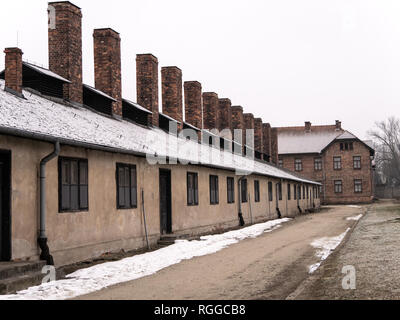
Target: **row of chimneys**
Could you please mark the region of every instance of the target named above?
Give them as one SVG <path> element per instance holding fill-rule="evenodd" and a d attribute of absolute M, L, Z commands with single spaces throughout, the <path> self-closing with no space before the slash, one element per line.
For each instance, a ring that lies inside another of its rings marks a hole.
<path fill-rule="evenodd" d="M 209 92 L 203 93 L 201 84 L 196 81 L 182 83 L 182 71 L 176 67 L 163 67 L 161 71 L 162 81 L 162 109 L 164 114 L 180 122 L 179 129 L 183 126 L 183 100 L 182 87 L 184 87 L 185 105 L 185 118 L 186 122 L 200 129 L 216 129 L 220 130 L 231 129 L 254 130 L 255 139 L 254 144 L 254 150 L 271 156 L 272 162 L 278 163 L 277 130 L 265 123 L 259 118 L 255 119 L 252 114 L 244 114 L 241 106 L 232 106 L 230 99 L 220 99 L 216 93 Z M 67 1 L 48 3 L 53 7 L 51 19 L 55 19 L 49 28 L 48 34 L 49 56 L 49 69 L 72 82 L 64 85 L 64 98 L 72 102 L 83 104 L 82 59 L 82 14 L 80 8 Z M 94 30 L 94 50 L 95 88 L 107 94 L 115 99 L 112 110 L 115 117 L 122 117 L 121 53 L 120 45 L 121 41 L 119 33 L 109 28 Z M 159 126 L 158 67 L 158 59 L 150 54 L 139 54 L 136 59 L 137 67 L 137 103 L 141 105 L 153 113 L 150 117 L 149 124 Z M 10 89 L 17 93 L 22 95 L 22 51 L 17 48 L 9 48 L 5 50 L 6 56 L 6 68 L 5 72 L 6 88 Z M 243 137 L 243 144 L 247 143 Z"/>

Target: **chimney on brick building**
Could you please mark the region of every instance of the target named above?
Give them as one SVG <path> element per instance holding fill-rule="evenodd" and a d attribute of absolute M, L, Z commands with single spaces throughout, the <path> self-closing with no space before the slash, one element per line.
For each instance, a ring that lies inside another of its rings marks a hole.
<path fill-rule="evenodd" d="M 203 93 L 203 115 L 204 129 L 211 130 L 220 128 L 219 127 L 219 120 L 218 113 L 219 101 L 218 96 L 216 93 L 210 92 L 205 92 L 207 93 Z"/>
<path fill-rule="evenodd" d="M 245 131 L 244 133 L 245 141 L 245 145 L 250 146 L 254 146 L 254 141 L 247 141 L 247 135 L 246 131 L 249 130 L 254 130 L 255 128 L 254 115 L 250 113 L 245 113 L 244 116 Z"/>
<path fill-rule="evenodd" d="M 310 133 L 311 132 L 312 124 L 312 123 L 308 121 L 309 122 L 305 122 L 305 129 L 306 133 Z"/>
<path fill-rule="evenodd" d="M 271 141 L 272 136 L 272 132 L 271 125 L 268 123 L 264 123 L 263 126 L 263 153 L 268 155 L 270 158 L 269 162 L 273 161 L 272 160 L 272 156 L 271 158 L 272 152 L 272 139 Z"/>
<path fill-rule="evenodd" d="M 22 72 L 23 66 L 22 61 L 22 57 L 23 53 L 21 49 L 17 48 L 7 48 L 4 50 L 5 56 L 5 90 L 22 97 L 23 74 Z"/>
<path fill-rule="evenodd" d="M 137 103 L 153 113 L 149 118 L 149 124 L 158 127 L 159 125 L 159 105 L 158 76 L 158 59 L 151 54 L 141 54 L 137 56 L 136 62 L 137 64 Z"/>
<path fill-rule="evenodd" d="M 49 25 L 48 33 L 49 59 L 49 69 L 59 75 L 71 81 L 72 82 L 64 85 L 64 99 L 82 104 L 83 100 L 82 67 L 82 16 L 81 9 L 68 1 L 61 1 L 59 2 L 50 2 L 49 4 L 53 9 L 53 11 L 49 10 L 49 19 L 55 19 Z M 54 13 L 54 18 L 50 15 Z"/>
<path fill-rule="evenodd" d="M 277 165 L 279 164 L 279 155 L 278 136 L 278 129 L 276 128 L 272 128 L 271 133 L 271 150 L 272 148 L 271 156 L 271 162 Z"/>
<path fill-rule="evenodd" d="M 109 28 L 105 29 L 95 29 L 93 34 L 94 42 L 94 57 L 95 79 L 95 88 L 107 94 L 118 101 L 113 103 L 112 106 L 113 116 L 122 117 L 122 96 L 121 73 L 121 49 L 120 45 L 121 41 L 119 33 Z"/>
<path fill-rule="evenodd" d="M 336 120 L 336 129 L 337 131 L 341 131 L 342 129 L 342 122 L 338 120 Z"/>
<path fill-rule="evenodd" d="M 182 130 L 183 120 L 183 107 L 182 84 L 182 72 L 180 68 L 173 66 L 175 67 L 162 67 L 162 105 L 163 113 L 181 123 L 178 126 L 178 130 Z"/>
<path fill-rule="evenodd" d="M 254 132 L 255 144 L 254 149 L 262 154 L 263 152 L 263 122 L 261 118 L 257 118 L 255 119 L 254 120 Z"/>
<path fill-rule="evenodd" d="M 242 141 L 238 141 L 242 144 L 240 145 L 244 145 L 245 141 L 245 132 L 243 131 L 245 128 L 243 112 L 243 108 L 240 106 L 232 106 L 231 112 L 232 114 L 232 127 L 234 138 L 235 140 L 235 135 L 234 131 L 237 130 L 242 130 Z"/>
<path fill-rule="evenodd" d="M 202 86 L 200 82 L 194 81 L 189 81 L 184 83 L 185 107 L 185 121 L 191 125 L 196 127 L 203 130 L 203 121 L 202 98 Z"/>
<path fill-rule="evenodd" d="M 228 129 L 232 132 L 232 113 L 231 108 L 232 104 L 230 99 L 223 98 L 225 99 L 219 99 L 219 109 L 218 113 L 219 123 L 219 131 L 221 132 L 224 130 Z"/>

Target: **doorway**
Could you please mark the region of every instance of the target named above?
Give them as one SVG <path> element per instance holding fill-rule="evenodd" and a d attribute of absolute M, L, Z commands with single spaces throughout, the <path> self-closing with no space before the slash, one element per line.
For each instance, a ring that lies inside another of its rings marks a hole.
<path fill-rule="evenodd" d="M 0 151 L 0 261 L 11 261 L 11 195 L 11 153 L 8 151 Z"/>
<path fill-rule="evenodd" d="M 160 213 L 161 235 L 170 234 L 172 233 L 172 212 L 171 189 L 171 170 L 160 169 L 160 177 L 159 181 L 160 193 Z"/>

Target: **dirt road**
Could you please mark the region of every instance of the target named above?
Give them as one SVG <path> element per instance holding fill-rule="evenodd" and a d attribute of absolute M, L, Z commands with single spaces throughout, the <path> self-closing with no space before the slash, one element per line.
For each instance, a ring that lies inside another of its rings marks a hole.
<path fill-rule="evenodd" d="M 333 237 L 341 234 L 357 223 L 346 219 L 350 217 L 354 217 L 365 211 L 366 207 L 360 208 L 345 206 L 329 208 L 320 213 L 298 217 L 294 220 L 283 225 L 282 228 L 254 239 L 248 239 L 212 255 L 205 256 L 186 261 L 163 270 L 154 275 L 110 288 L 79 298 L 101 300 L 109 299 L 128 300 L 171 300 L 175 299 L 184 300 L 257 299 L 284 299 L 298 287 L 309 276 L 307 267 L 320 261 L 315 255 L 316 250 L 310 245 L 313 241 L 322 237 Z"/>
<path fill-rule="evenodd" d="M 332 255 L 321 268 L 299 288 L 293 298 L 304 300 L 311 299 L 334 300 L 368 300 L 372 299 L 385 300 L 400 300 L 400 202 L 383 201 L 372 206 L 367 214 L 359 223 L 343 247 Z M 342 280 L 345 275 L 341 273 L 344 266 L 353 266 L 355 271 L 355 286 L 349 290 L 343 290 Z"/>

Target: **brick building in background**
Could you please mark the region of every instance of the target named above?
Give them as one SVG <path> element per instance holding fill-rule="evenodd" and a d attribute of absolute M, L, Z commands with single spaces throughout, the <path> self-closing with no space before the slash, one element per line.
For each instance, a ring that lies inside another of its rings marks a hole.
<path fill-rule="evenodd" d="M 370 141 L 362 141 L 350 132 L 343 129 L 341 121 L 336 121 L 335 125 L 312 126 L 311 122 L 307 122 L 301 127 L 287 127 L 275 128 L 278 133 L 279 155 L 279 165 L 284 168 L 298 173 L 315 181 L 322 183 L 321 192 L 321 199 L 326 204 L 359 203 L 365 203 L 373 201 L 373 161 L 375 153 Z"/>

